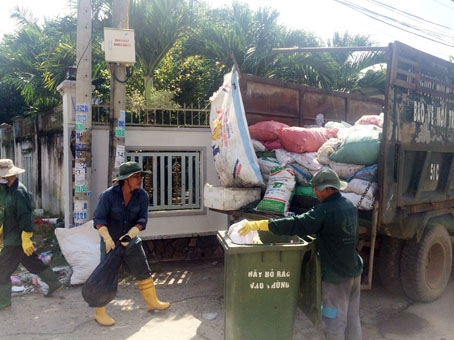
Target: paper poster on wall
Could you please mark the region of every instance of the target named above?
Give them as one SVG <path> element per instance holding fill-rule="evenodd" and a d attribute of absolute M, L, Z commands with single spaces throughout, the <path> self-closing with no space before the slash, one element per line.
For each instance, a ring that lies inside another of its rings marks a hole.
<path fill-rule="evenodd" d="M 119 168 L 120 164 L 124 162 L 125 160 L 125 146 L 123 145 L 117 145 L 116 149 L 115 164 L 115 168 Z"/>
<path fill-rule="evenodd" d="M 87 114 L 85 113 L 77 113 L 76 116 L 76 122 L 86 123 L 87 121 Z"/>
<path fill-rule="evenodd" d="M 125 110 L 120 110 L 120 116 L 118 122 L 118 126 L 121 127 L 125 128 Z"/>
<path fill-rule="evenodd" d="M 88 204 L 86 200 L 74 200 L 74 211 L 73 215 L 74 221 L 74 225 L 77 226 L 81 225 L 85 223 L 87 219 L 87 204 Z"/>
<path fill-rule="evenodd" d="M 75 121 L 76 119 L 75 130 L 78 131 L 82 131 L 86 130 L 87 120 L 87 114 L 89 111 L 89 104 L 87 103 L 76 103 L 76 110 Z"/>
<path fill-rule="evenodd" d="M 87 114 L 85 113 L 76 113 L 76 121 L 75 130 L 78 131 L 82 131 L 86 129 L 87 119 Z"/>
<path fill-rule="evenodd" d="M 75 192 L 83 193 L 87 191 L 86 184 L 86 167 L 84 164 L 76 163 L 75 166 Z"/>
<path fill-rule="evenodd" d="M 83 112 L 88 112 L 89 110 L 89 104 L 87 103 L 77 103 L 76 106 L 76 113 Z"/>
<path fill-rule="evenodd" d="M 125 129 L 121 127 L 117 127 L 115 130 L 115 136 L 118 137 L 125 137 Z"/>

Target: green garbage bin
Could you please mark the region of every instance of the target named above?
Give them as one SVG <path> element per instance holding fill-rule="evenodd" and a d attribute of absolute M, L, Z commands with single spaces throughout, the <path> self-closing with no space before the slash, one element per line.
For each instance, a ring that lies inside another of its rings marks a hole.
<path fill-rule="evenodd" d="M 225 254 L 224 265 L 224 292 L 225 320 L 224 340 L 292 340 L 293 334 L 296 308 L 298 304 L 303 254 L 312 249 L 312 245 L 301 238 L 275 235 L 270 232 L 259 232 L 263 244 L 237 244 L 232 241 L 225 231 L 219 231 L 217 237 L 224 249 Z"/>

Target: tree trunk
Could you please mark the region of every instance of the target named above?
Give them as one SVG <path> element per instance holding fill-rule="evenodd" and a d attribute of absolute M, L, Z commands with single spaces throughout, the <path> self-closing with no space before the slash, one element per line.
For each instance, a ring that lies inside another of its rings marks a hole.
<path fill-rule="evenodd" d="M 146 105 L 147 107 L 151 107 L 152 105 L 151 95 L 153 88 L 153 77 L 148 75 L 147 75 L 145 76 L 144 77 L 145 96 Z"/>

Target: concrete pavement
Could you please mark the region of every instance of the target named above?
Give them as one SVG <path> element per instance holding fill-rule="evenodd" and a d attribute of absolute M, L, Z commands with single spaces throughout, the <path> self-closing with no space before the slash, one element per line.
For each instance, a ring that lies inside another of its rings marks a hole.
<path fill-rule="evenodd" d="M 81 297 L 81 286 L 68 287 L 49 298 L 44 298 L 39 292 L 12 297 L 12 309 L 0 312 L 0 339 L 5 340 L 29 339 L 38 340 L 69 340 L 95 339 L 118 340 L 122 339 L 187 340 L 224 340 L 224 269 L 223 258 L 212 260 L 177 261 L 155 263 L 151 265 L 157 285 L 158 297 L 164 301 L 170 301 L 172 305 L 169 310 L 149 313 L 138 291 L 136 282 L 126 275 L 122 275 L 116 298 L 108 306 L 108 311 L 117 323 L 111 327 L 101 327 L 93 319 L 93 311 Z M 450 312 L 454 303 L 454 284 L 451 279 L 450 285 L 442 298 L 431 304 L 414 304 L 404 297 L 391 296 L 377 285 L 370 291 L 362 291 L 361 316 L 365 340 L 391 339 L 396 340 L 453 340 L 454 328 Z M 297 312 L 293 339 L 323 340 L 322 331 L 314 326 L 299 310 Z"/>

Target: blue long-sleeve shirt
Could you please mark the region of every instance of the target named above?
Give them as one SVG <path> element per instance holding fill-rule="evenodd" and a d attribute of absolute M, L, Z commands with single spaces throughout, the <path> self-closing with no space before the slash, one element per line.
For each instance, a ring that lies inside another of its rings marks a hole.
<path fill-rule="evenodd" d="M 99 224 L 107 227 L 114 242 L 129 231 L 129 229 L 136 225 L 141 225 L 143 230 L 145 229 L 148 219 L 148 213 L 149 197 L 146 191 L 140 188 L 141 189 L 135 189 L 127 206 L 126 207 L 120 185 L 114 185 L 106 190 L 102 193 L 95 208 L 93 217 L 94 223 L 94 227 Z"/>
<path fill-rule="evenodd" d="M 303 236 L 316 234 L 317 236 L 322 273 L 322 280 L 326 282 L 337 283 L 345 281 L 347 278 L 356 277 L 361 274 L 363 267 L 363 262 L 356 249 L 358 238 L 358 214 L 357 209 L 353 203 L 337 192 L 333 194 L 307 212 L 297 216 L 273 220 L 269 220 L 269 230 L 275 234 L 284 235 L 294 235 Z"/>

